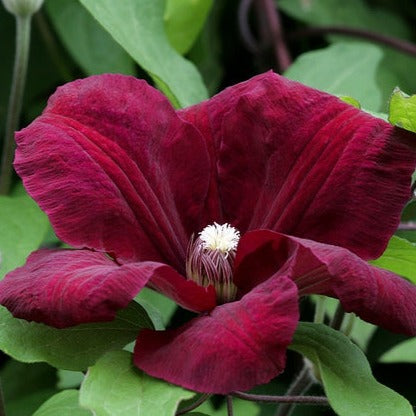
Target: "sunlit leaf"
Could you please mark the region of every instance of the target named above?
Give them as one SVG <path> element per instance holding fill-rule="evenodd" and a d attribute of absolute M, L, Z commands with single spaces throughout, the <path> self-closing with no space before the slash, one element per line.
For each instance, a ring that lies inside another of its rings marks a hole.
<path fill-rule="evenodd" d="M 402 238 L 395 236 L 393 236 L 389 242 L 387 248 L 381 257 L 375 260 L 371 261 L 372 264 L 378 267 L 389 270 L 404 277 L 412 282 L 416 284 L 416 245 Z"/>
<path fill-rule="evenodd" d="M 412 338 L 404 341 L 398 344 L 389 350 L 380 357 L 379 361 L 384 363 L 405 362 L 412 363 L 416 363 L 416 338 Z"/>
<path fill-rule="evenodd" d="M 79 392 L 76 390 L 65 390 L 53 396 L 40 407 L 32 416 L 57 416 L 55 415 L 64 416 L 92 416 L 92 414 L 89 410 L 81 408 L 78 401 Z"/>
<path fill-rule="evenodd" d="M 136 303 L 132 302 L 129 307 L 119 312 L 116 318 L 110 322 L 84 324 L 64 329 L 57 329 L 42 324 L 14 318 L 4 307 L 0 307 L 0 349 L 17 360 L 25 362 L 39 362 L 44 361 L 56 367 L 71 370 L 84 370 L 95 362 L 106 351 L 114 349 L 120 349 L 136 338 L 140 329 L 153 327 L 144 309 Z"/>
<path fill-rule="evenodd" d="M 195 41 L 202 28 L 214 1 L 212 0 L 167 0 L 164 17 L 166 33 L 172 46 L 181 54 L 187 53 Z"/>
<path fill-rule="evenodd" d="M 416 95 L 409 96 L 403 92 L 398 88 L 396 88 L 393 93 L 390 100 L 389 109 L 389 120 L 392 124 L 403 128 L 412 132 L 416 132 Z"/>
<path fill-rule="evenodd" d="M 91 15 L 78 1 L 70 0 L 49 0 L 45 4 L 49 16 L 60 38 L 70 53 L 87 75 L 97 74 L 111 72 L 129 74 L 135 74 L 134 63 L 127 53 L 123 50 Z"/>
<path fill-rule="evenodd" d="M 304 53 L 298 57 L 285 73 L 287 77 L 332 94 L 353 97 L 360 102 L 363 107 L 370 110 L 379 110 L 382 106 L 385 99 L 377 81 L 377 75 L 380 63 L 383 58 L 383 53 L 380 48 L 374 45 L 351 43 L 338 43 L 320 50 Z M 385 92 L 386 97 L 390 93 L 391 89 Z"/>
<path fill-rule="evenodd" d="M 378 382 L 373 376 L 367 360 L 362 351 L 345 336 L 341 333 L 325 325 L 302 322 L 298 327 L 294 337 L 293 343 L 290 348 L 304 355 L 316 365 L 320 374 L 326 394 L 332 407 L 339 416 L 377 416 L 381 415 L 398 416 L 413 416 L 412 407 L 408 401 L 397 393 Z"/>
<path fill-rule="evenodd" d="M 49 223 L 46 216 L 28 195 L 24 194 L 17 196 L 0 196 L 0 278 L 3 278 L 6 273 L 15 268 L 22 265 L 28 255 L 39 247 L 49 229 Z"/>
<path fill-rule="evenodd" d="M 124 0 L 118 3 L 111 0 L 79 0 L 111 35 L 152 78 L 157 85 L 171 100 L 177 106 L 188 106 L 207 98 L 208 94 L 200 75 L 192 63 L 188 61 L 176 52 L 170 44 L 165 32 L 163 19 L 164 9 L 164 0 Z"/>
<path fill-rule="evenodd" d="M 161 380 L 153 378 L 133 367 L 131 354 L 125 351 L 112 351 L 100 358 L 94 366 L 90 368 L 80 390 L 80 401 L 81 405 L 91 410 L 97 416 L 135 416 L 139 415 L 154 416 L 173 416 L 181 400 L 190 399 L 195 394 L 180 387 L 169 384 Z"/>

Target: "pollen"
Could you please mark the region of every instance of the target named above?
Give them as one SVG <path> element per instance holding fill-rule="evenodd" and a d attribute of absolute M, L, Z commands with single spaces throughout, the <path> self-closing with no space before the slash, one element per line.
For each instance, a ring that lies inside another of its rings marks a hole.
<path fill-rule="evenodd" d="M 215 223 L 206 227 L 199 233 L 199 237 L 202 243 L 204 249 L 221 251 L 223 253 L 228 253 L 236 250 L 240 236 L 240 232 L 229 224 L 227 223 L 219 225 L 221 224 Z"/>

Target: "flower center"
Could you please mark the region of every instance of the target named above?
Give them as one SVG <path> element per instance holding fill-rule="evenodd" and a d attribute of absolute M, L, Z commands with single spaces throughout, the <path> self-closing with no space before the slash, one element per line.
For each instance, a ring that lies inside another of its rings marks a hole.
<path fill-rule="evenodd" d="M 215 223 L 206 227 L 199 233 L 197 238 L 192 237 L 188 246 L 187 254 L 186 269 L 187 278 L 194 281 L 201 286 L 206 287 L 212 284 L 216 291 L 218 302 L 225 303 L 234 300 L 236 295 L 237 289 L 233 282 L 233 267 L 236 250 L 240 236 L 239 231 L 228 224 L 219 224 Z"/>

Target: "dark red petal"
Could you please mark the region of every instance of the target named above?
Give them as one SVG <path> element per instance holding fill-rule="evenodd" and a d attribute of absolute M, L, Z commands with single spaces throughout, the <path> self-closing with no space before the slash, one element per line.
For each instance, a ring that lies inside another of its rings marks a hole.
<path fill-rule="evenodd" d="M 284 276 L 273 277 L 257 287 L 239 301 L 225 304 L 216 308 L 210 313 L 194 319 L 185 325 L 175 330 L 160 331 L 142 330 L 137 340 L 134 355 L 134 364 L 151 375 L 196 391 L 211 393 L 225 394 L 235 390 L 247 390 L 256 385 L 265 383 L 283 371 L 285 365 L 286 347 L 290 343 L 298 321 L 298 306 L 296 285 Z"/>
<path fill-rule="evenodd" d="M 179 118 L 165 97 L 144 82 L 131 77 L 107 74 L 76 81 L 59 88 L 51 98 L 45 112 L 28 127 L 17 134 L 18 149 L 16 154 L 15 167 L 30 194 L 48 215 L 59 237 L 73 246 L 80 248 L 87 247 L 116 254 L 118 261 L 156 260 L 169 263 L 179 270 L 184 267 L 186 246 L 191 233 L 203 227 L 201 212 L 207 193 L 209 178 L 209 161 L 205 143 L 196 129 Z"/>
<path fill-rule="evenodd" d="M 204 287 L 200 286 L 193 281 L 186 279 L 169 266 L 159 267 L 156 274 L 154 273 L 148 284 L 148 286 L 170 298 L 183 307 L 189 310 L 197 312 L 204 312 L 212 310 L 216 305 L 216 292 L 213 286 Z"/>
<path fill-rule="evenodd" d="M 243 294 L 273 273 L 291 277 L 297 285 L 300 295 L 313 294 L 322 294 L 338 298 L 346 311 L 355 313 L 365 320 L 395 332 L 416 336 L 416 286 L 396 274 L 372 266 L 367 263 L 346 249 L 309 240 L 297 238 L 269 231 L 259 231 L 246 234 L 240 241 L 235 262 L 235 283 Z M 252 277 L 257 270 L 257 276 Z"/>
<path fill-rule="evenodd" d="M 117 311 L 127 306 L 130 302 L 152 277 L 156 277 L 161 272 L 163 276 L 157 279 L 169 279 L 170 274 L 177 280 L 177 272 L 166 265 L 154 262 L 132 263 L 119 266 L 104 254 L 83 250 L 40 250 L 30 255 L 25 265 L 9 273 L 4 280 L 0 282 L 0 303 L 8 308 L 15 317 L 38 322 L 61 328 L 89 322 L 109 321 L 113 319 Z M 190 296 L 191 289 L 187 286 L 188 290 L 183 297 L 181 293 L 175 295 L 175 300 L 184 303 L 193 310 L 199 311 L 198 302 L 205 308 L 208 302 L 206 290 L 198 287 L 193 291 L 194 299 Z"/>
<path fill-rule="evenodd" d="M 182 111 L 181 116 L 196 125 L 206 139 L 216 173 L 211 177 L 210 200 L 221 200 L 221 206 L 209 208 L 222 214 L 221 221 L 231 223 L 243 232 L 252 229 L 269 229 L 347 248 L 364 258 L 374 258 L 380 255 L 397 226 L 402 208 L 410 196 L 410 179 L 416 163 L 416 135 L 393 126 L 345 103 L 335 97 L 299 84 L 269 72 L 227 89 L 211 99 Z"/>

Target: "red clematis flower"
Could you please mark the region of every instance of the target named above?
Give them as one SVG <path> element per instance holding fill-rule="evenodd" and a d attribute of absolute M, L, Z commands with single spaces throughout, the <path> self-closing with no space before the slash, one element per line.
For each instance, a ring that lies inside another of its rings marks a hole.
<path fill-rule="evenodd" d="M 235 86 L 198 105 L 176 112 L 164 96 L 141 80 L 119 75 L 100 75 L 77 81 L 57 89 L 43 114 L 16 136 L 18 144 L 15 166 L 28 191 L 48 215 L 58 236 L 78 250 L 40 250 L 31 255 L 24 266 L 10 273 L 0 284 L 0 300 L 15 316 L 61 328 L 87 322 L 111 320 L 146 285 L 174 299 L 179 305 L 200 314 L 181 328 L 163 331 L 142 330 L 138 336 L 134 354 L 135 364 L 149 374 L 200 392 L 221 393 L 248 389 L 257 384 L 266 383 L 284 369 L 286 349 L 298 323 L 298 297 L 314 292 L 338 298 L 347 311 L 352 311 L 368 321 L 398 332 L 416 335 L 416 287 L 397 275 L 368 265 L 364 260 L 380 256 L 397 225 L 401 211 L 410 194 L 410 178 L 416 163 L 416 137 L 326 94 L 267 72 Z"/>

